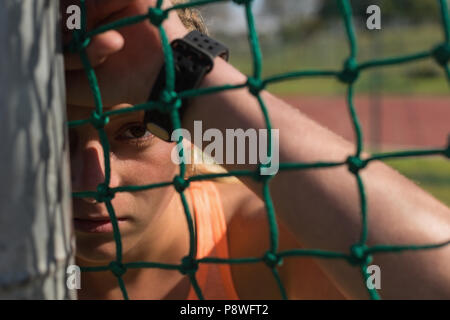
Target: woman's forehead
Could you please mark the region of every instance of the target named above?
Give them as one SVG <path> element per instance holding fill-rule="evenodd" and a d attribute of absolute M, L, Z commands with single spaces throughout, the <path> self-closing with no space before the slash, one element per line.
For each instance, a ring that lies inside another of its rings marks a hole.
<path fill-rule="evenodd" d="M 95 108 L 90 106 L 82 106 L 67 104 L 67 114 L 69 119 L 84 119 L 90 117 Z M 131 111 L 131 110 L 127 112 L 123 112 L 109 116 L 112 119 L 128 117 L 139 117 L 143 116 L 144 111 Z M 121 110 L 125 111 L 127 109 L 132 107 L 132 104 L 121 104 L 108 108 L 104 108 L 103 112 L 105 112 Z"/>

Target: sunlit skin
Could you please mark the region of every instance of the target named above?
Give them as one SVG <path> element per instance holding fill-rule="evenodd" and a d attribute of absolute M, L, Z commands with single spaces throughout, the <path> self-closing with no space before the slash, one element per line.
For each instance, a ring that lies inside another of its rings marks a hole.
<path fill-rule="evenodd" d="M 188 228 L 180 198 L 172 186 L 145 191 L 135 192 L 118 192 L 112 202 L 117 218 L 126 220 L 119 222 L 124 262 L 148 261 L 178 264 L 188 252 Z M 155 137 L 142 126 L 142 112 L 134 112 L 118 116 L 113 116 L 105 128 L 110 145 L 111 177 L 110 187 L 149 184 L 172 180 L 179 171 L 178 166 L 172 163 L 169 156 L 175 144 L 165 142 Z M 216 183 L 222 195 L 227 219 L 230 223 L 230 251 L 233 257 L 261 256 L 268 248 L 268 233 L 263 204 L 251 191 L 241 184 Z M 74 191 L 94 191 L 105 178 L 103 149 L 99 140 L 97 130 L 89 125 L 70 129 L 72 186 Z M 124 277 L 130 297 L 147 299 L 176 298 L 181 299 L 187 297 L 188 281 L 179 272 L 158 270 L 137 270 L 129 269 Z M 116 258 L 116 246 L 111 232 L 101 233 L 94 233 L 75 230 L 77 250 L 76 257 L 78 266 L 98 266 L 108 264 Z M 263 264 L 233 268 L 238 280 L 237 288 L 242 295 L 254 296 L 261 289 L 260 278 L 267 278 L 267 287 L 262 297 L 280 298 L 271 274 Z M 82 273 L 82 289 L 78 293 L 80 298 L 107 298 L 120 299 L 122 295 L 118 288 L 116 279 L 110 272 Z M 102 203 L 95 204 L 92 199 L 73 199 L 74 219 L 95 219 L 108 217 L 106 206 Z M 69 120 L 85 119 L 90 116 L 92 108 L 69 105 L 67 109 Z M 303 261 L 299 266 L 302 270 L 315 273 L 323 283 L 327 280 L 312 261 Z M 251 224 L 255 234 L 243 244 L 237 235 L 248 229 L 245 224 Z M 297 242 L 282 233 L 282 244 L 287 249 L 298 247 Z M 284 278 L 293 263 L 289 262 L 281 270 Z M 117 105 L 112 110 L 129 107 L 129 105 Z M 329 282 L 329 290 L 337 294 Z M 254 278 L 253 284 L 247 281 Z M 244 206 L 244 210 L 235 210 Z"/>
<path fill-rule="evenodd" d="M 278 175 L 271 181 L 271 194 L 277 214 L 280 233 L 279 251 L 301 247 L 346 252 L 360 237 L 361 211 L 355 179 L 345 166 L 331 170 L 293 171 Z M 449 209 L 393 170 L 379 162 L 373 162 L 361 174 L 368 195 L 369 229 L 368 244 L 390 243 L 405 244 L 441 243 L 448 240 L 450 232 Z M 163 55 L 157 30 L 147 21 L 115 31 L 109 31 L 94 38 L 86 51 L 97 75 L 105 110 L 118 109 L 145 102 L 163 62 Z M 179 263 L 188 252 L 189 232 L 180 199 L 173 186 L 138 192 L 118 192 L 112 202 L 122 236 L 123 262 L 142 261 Z M 178 167 L 169 159 L 173 146 L 154 137 L 142 127 L 143 113 L 114 116 L 105 128 L 110 144 L 111 178 L 110 187 L 148 184 L 171 181 L 178 172 Z M 279 99 L 265 91 L 261 93 L 265 101 L 274 128 L 280 128 L 280 162 L 342 161 L 355 152 L 353 145 L 322 127 Z M 450 296 L 448 266 L 450 247 L 427 252 L 377 256 L 374 262 L 382 266 L 383 281 L 382 298 L 441 298 Z M 316 260 L 305 258 L 288 258 L 278 270 L 290 299 L 315 299 L 368 298 L 359 268 L 351 267 L 346 261 Z M 226 215 L 230 258 L 262 256 L 270 247 L 266 209 L 260 197 L 260 184 L 243 179 L 241 184 L 216 183 Z M 218 128 L 222 133 L 228 128 L 265 128 L 259 105 L 246 89 L 193 99 L 183 122 L 189 129 L 195 119 L 203 120 L 204 128 Z M 70 129 L 72 184 L 74 191 L 93 191 L 105 178 L 103 151 L 96 130 L 90 125 Z M 123 278 L 131 299 L 186 299 L 190 283 L 179 272 L 155 269 L 129 269 Z M 78 55 L 66 53 L 65 59 L 69 121 L 88 118 L 94 109 L 92 94 Z M 281 298 L 271 271 L 263 264 L 232 265 L 232 277 L 239 297 L 244 299 Z M 88 29 L 124 17 L 143 14 L 155 4 L 156 0 L 88 0 Z M 77 230 L 77 264 L 84 266 L 105 265 L 116 258 L 116 247 L 111 233 L 90 233 Z M 121 299 L 122 295 L 115 277 L 109 272 L 82 274 L 82 289 L 77 292 L 80 298 Z M 213 71 L 202 81 L 202 86 L 219 86 L 227 83 L 238 84 L 246 81 L 246 76 L 217 57 Z M 94 204 L 91 199 L 73 199 L 74 219 L 106 218 L 108 214 L 104 204 Z M 170 40 L 182 37 L 188 32 L 173 11 L 163 25 Z M 66 31 L 65 42 L 71 37 Z M 255 169 L 244 164 L 245 169 Z M 228 165 L 229 170 L 238 168 Z"/>

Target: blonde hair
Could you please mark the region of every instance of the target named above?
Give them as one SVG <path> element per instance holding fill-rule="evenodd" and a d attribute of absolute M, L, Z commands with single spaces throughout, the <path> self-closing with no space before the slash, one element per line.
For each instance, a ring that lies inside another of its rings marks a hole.
<path fill-rule="evenodd" d="M 190 8 L 181 9 L 177 10 L 178 16 L 179 14 L 180 19 L 184 25 L 189 31 L 197 30 L 205 34 L 209 34 L 205 23 L 198 9 L 190 7 Z M 187 0 L 171 0 L 172 4 L 175 5 L 182 4 L 188 2 Z"/>
<path fill-rule="evenodd" d="M 207 174 L 214 174 L 227 173 L 228 171 L 222 166 L 218 164 L 213 158 L 206 154 L 199 148 L 192 143 L 191 146 L 191 160 L 190 164 L 187 164 L 187 177 L 198 175 Z M 215 181 L 220 182 L 235 183 L 240 181 L 235 177 L 223 177 L 212 179 Z M 197 160 L 201 159 L 201 161 Z"/>

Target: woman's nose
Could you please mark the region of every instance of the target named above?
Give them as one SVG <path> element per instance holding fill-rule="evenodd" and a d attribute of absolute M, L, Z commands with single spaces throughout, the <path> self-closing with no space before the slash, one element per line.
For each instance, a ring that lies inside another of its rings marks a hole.
<path fill-rule="evenodd" d="M 72 188 L 74 192 L 89 191 L 96 191 L 99 184 L 103 183 L 105 179 L 104 162 L 104 156 L 102 144 L 97 140 L 92 140 L 77 146 L 76 150 L 71 150 L 71 174 Z"/>

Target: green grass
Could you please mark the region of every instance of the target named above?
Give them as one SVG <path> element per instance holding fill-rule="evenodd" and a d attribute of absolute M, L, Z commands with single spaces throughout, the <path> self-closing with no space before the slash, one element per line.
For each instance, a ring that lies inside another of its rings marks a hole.
<path fill-rule="evenodd" d="M 315 69 L 324 70 L 341 70 L 343 62 L 348 55 L 348 44 L 343 29 L 336 28 L 319 32 L 308 39 L 300 39 L 288 42 L 277 42 L 270 38 L 261 37 L 261 45 L 263 53 L 263 76 L 265 77 L 290 71 Z M 450 95 L 450 86 L 441 67 L 431 58 L 426 60 L 399 65 L 368 70 L 363 72 L 357 82 L 356 89 L 358 93 L 368 93 L 375 89 L 385 94 Z M 410 54 L 429 50 L 439 43 L 443 41 L 442 27 L 438 24 L 406 27 L 386 27 L 379 32 L 366 30 L 362 26 L 358 28 L 358 61 L 363 62 L 377 58 L 382 58 Z M 326 96 L 344 93 L 345 86 L 333 78 L 306 78 L 301 80 L 292 80 L 269 86 L 269 90 L 276 94 L 291 95 L 295 94 L 306 95 L 322 95 Z M 251 74 L 253 67 L 249 48 L 245 38 L 224 39 L 225 43 L 231 44 L 231 63 L 247 74 Z"/>
<path fill-rule="evenodd" d="M 443 96 L 450 94 L 449 85 L 444 77 L 440 77 L 428 79 L 409 79 L 401 74 L 392 74 L 389 76 L 385 76 L 382 81 L 380 92 L 384 94 L 430 96 Z M 286 96 L 302 95 L 317 96 L 332 96 L 341 95 L 346 92 L 346 85 L 340 83 L 336 80 L 332 78 L 317 78 L 313 79 L 309 79 L 286 81 L 268 86 L 268 90 L 275 94 Z M 372 93 L 371 72 L 367 72 L 361 76 L 355 87 L 358 94 L 367 94 Z"/>
<path fill-rule="evenodd" d="M 415 182 L 421 187 L 430 193 L 448 206 L 450 206 L 450 161 L 442 157 L 433 157 L 429 158 L 418 158 L 400 159 L 388 160 L 384 162 L 394 168 L 407 177 Z"/>

